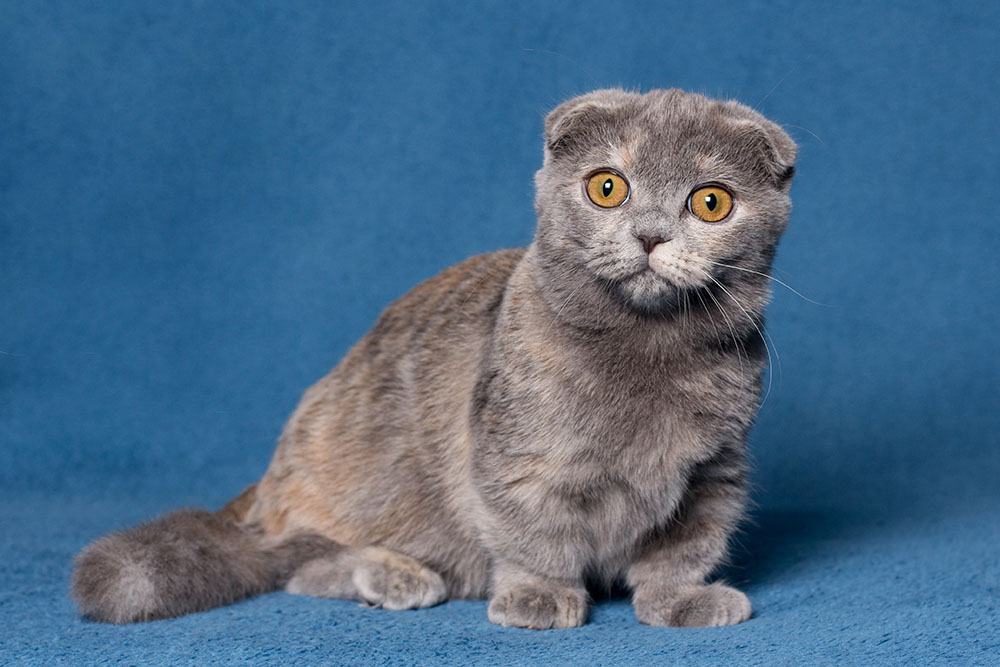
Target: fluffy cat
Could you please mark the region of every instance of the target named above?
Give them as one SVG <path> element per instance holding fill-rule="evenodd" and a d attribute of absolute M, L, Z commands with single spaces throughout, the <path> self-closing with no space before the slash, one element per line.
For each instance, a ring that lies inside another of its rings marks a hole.
<path fill-rule="evenodd" d="M 760 332 L 774 250 L 787 222 L 796 145 L 781 128 L 745 106 L 675 90 L 639 93 L 602 89 L 559 105 L 545 120 L 544 164 L 536 176 L 537 233 L 530 247 L 476 256 L 421 284 L 387 308 L 373 328 L 326 377 L 308 390 L 286 426 L 266 475 L 218 512 L 182 511 L 96 541 L 78 556 L 71 589 L 85 617 L 121 624 L 184 614 L 277 588 L 313 596 L 353 599 L 390 609 L 424 608 L 447 599 L 489 597 L 488 616 L 496 624 L 529 628 L 570 628 L 586 622 L 589 586 L 626 585 L 640 622 L 664 626 L 714 626 L 742 622 L 752 614 L 746 595 L 722 583 L 707 583 L 741 517 L 747 496 L 745 442 L 760 400 L 767 353 Z"/>

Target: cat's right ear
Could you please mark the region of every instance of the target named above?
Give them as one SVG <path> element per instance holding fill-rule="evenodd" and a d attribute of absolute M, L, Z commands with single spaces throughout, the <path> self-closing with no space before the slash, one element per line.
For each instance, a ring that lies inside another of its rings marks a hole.
<path fill-rule="evenodd" d="M 547 156 L 555 157 L 592 143 L 601 133 L 601 129 L 607 126 L 624 101 L 631 94 L 619 89 L 608 89 L 595 91 L 569 100 L 560 105 L 548 114 L 545 120 L 544 138 Z"/>

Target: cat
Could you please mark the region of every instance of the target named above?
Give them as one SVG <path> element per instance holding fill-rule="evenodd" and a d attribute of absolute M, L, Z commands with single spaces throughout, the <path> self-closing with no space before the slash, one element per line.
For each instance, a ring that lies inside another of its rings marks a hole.
<path fill-rule="evenodd" d="M 544 163 L 536 175 L 537 230 L 530 247 L 478 255 L 421 284 L 388 307 L 371 330 L 326 377 L 308 389 L 281 435 L 265 476 L 218 512 L 186 510 L 98 539 L 77 557 L 71 592 L 85 618 L 122 624 L 181 615 L 278 588 L 304 595 L 357 600 L 388 609 L 424 608 L 450 598 L 489 598 L 488 619 L 496 624 L 536 629 L 576 627 L 586 622 L 591 587 L 626 586 L 639 622 L 660 626 L 716 626 L 743 622 L 753 613 L 746 594 L 708 578 L 723 560 L 747 502 L 746 438 L 761 399 L 768 352 L 761 333 L 775 248 L 788 222 L 796 145 L 780 127 L 744 105 L 673 89 L 640 93 L 608 88 L 563 102 L 544 119 Z"/>

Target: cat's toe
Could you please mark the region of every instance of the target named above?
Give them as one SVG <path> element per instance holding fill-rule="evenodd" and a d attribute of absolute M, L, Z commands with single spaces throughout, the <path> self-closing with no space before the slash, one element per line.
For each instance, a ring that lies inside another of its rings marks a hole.
<path fill-rule="evenodd" d="M 442 602 L 446 596 L 446 586 L 440 575 L 406 556 L 381 550 L 376 556 L 362 560 L 354 571 L 352 579 L 362 599 L 369 604 L 392 610 L 399 610 L 429 607 Z"/>
<path fill-rule="evenodd" d="M 587 597 L 584 590 L 559 586 L 527 585 L 502 592 L 493 597 L 488 608 L 489 621 L 499 625 L 532 629 L 567 628 L 580 626 L 585 622 L 587 613 Z"/>
<path fill-rule="evenodd" d="M 751 603 L 744 593 L 723 584 L 716 584 L 694 587 L 676 593 L 662 594 L 637 592 L 633 603 L 637 617 L 641 622 L 651 625 L 679 627 L 707 627 L 737 624 L 750 618 L 752 611 Z"/>

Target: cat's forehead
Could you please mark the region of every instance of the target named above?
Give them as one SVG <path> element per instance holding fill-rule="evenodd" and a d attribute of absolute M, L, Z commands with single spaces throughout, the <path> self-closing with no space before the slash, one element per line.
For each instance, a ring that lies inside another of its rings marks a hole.
<path fill-rule="evenodd" d="M 754 171 L 753 159 L 748 160 L 746 154 L 751 147 L 740 132 L 738 121 L 721 113 L 718 103 L 695 96 L 683 96 L 651 101 L 631 114 L 625 114 L 616 141 L 612 141 L 609 147 L 612 157 L 625 160 L 624 167 L 638 174 L 676 178 L 683 175 L 716 172 L 737 173 L 745 170 Z"/>
<path fill-rule="evenodd" d="M 605 123 L 604 131 L 597 134 L 590 160 L 605 160 L 637 176 L 664 181 L 686 180 L 712 177 L 757 180 L 762 176 L 761 163 L 764 156 L 760 150 L 757 127 L 752 117 L 746 114 L 743 107 L 677 91 L 657 91 L 627 98 L 604 119 L 597 118 L 594 122 Z"/>

